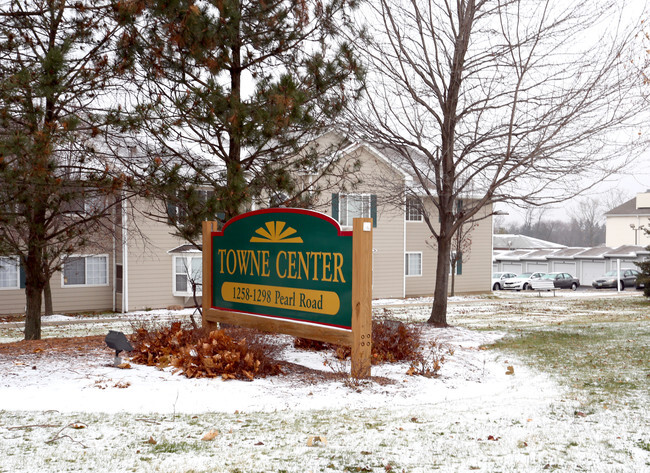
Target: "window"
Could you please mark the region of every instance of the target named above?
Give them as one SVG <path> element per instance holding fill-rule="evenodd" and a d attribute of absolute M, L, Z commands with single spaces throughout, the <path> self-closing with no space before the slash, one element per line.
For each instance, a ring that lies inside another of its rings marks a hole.
<path fill-rule="evenodd" d="M 463 257 L 462 253 L 459 253 L 455 251 L 451 251 L 450 256 L 450 261 L 449 274 L 451 275 L 453 272 L 454 263 L 454 259 L 456 259 L 456 264 L 455 262 L 456 270 L 456 275 L 462 275 L 462 269 Z"/>
<path fill-rule="evenodd" d="M 84 198 L 83 202 L 84 206 L 84 211 L 86 215 L 97 215 L 105 212 L 108 206 L 107 201 L 107 196 L 100 194 L 87 194 Z"/>
<path fill-rule="evenodd" d="M 354 195 L 354 194 L 340 195 L 340 221 L 343 226 L 352 226 L 354 218 L 371 218 L 371 196 L 367 194 Z"/>
<path fill-rule="evenodd" d="M 422 276 L 422 253 L 419 252 L 415 253 L 405 253 L 405 276 Z"/>
<path fill-rule="evenodd" d="M 188 209 L 204 207 L 208 200 L 214 197 L 215 192 L 211 190 L 195 189 L 192 195 L 196 197 L 196 200 L 184 196 L 182 192 L 178 192 L 175 199 L 170 199 L 167 203 L 167 215 L 170 222 L 177 223 L 184 223 L 187 221 L 188 213 Z"/>
<path fill-rule="evenodd" d="M 18 289 L 20 286 L 20 269 L 18 258 L 12 257 L 0 257 L 0 289 Z"/>
<path fill-rule="evenodd" d="M 100 215 L 106 212 L 108 208 L 108 196 L 105 194 L 98 191 L 86 191 L 82 194 L 74 195 L 70 200 L 66 201 L 61 204 L 61 212 L 70 216 L 77 216 L 81 217 L 96 216 Z"/>
<path fill-rule="evenodd" d="M 192 296 L 192 280 L 197 286 L 196 295 L 202 295 L 202 256 L 176 256 L 173 258 L 174 278 L 173 295 L 178 296 Z"/>
<path fill-rule="evenodd" d="M 423 221 L 423 216 L 422 203 L 418 198 L 414 197 L 408 197 L 406 201 L 406 221 Z"/>
<path fill-rule="evenodd" d="M 62 276 L 64 287 L 77 286 L 101 286 L 108 285 L 108 255 L 99 255 L 97 256 L 71 256 L 65 259 Z"/>
<path fill-rule="evenodd" d="M 368 194 L 332 194 L 332 217 L 336 220 L 343 226 L 353 226 L 353 218 L 373 218 L 373 227 L 377 226 L 377 209 L 376 195 Z"/>

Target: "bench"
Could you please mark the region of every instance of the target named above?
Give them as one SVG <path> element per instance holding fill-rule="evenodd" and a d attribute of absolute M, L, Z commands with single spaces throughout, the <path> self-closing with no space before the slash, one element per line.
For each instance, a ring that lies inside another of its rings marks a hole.
<path fill-rule="evenodd" d="M 531 286 L 532 290 L 538 291 L 538 296 L 542 297 L 541 296 L 541 291 L 552 291 L 554 296 L 557 289 L 554 285 L 554 281 L 546 279 L 541 280 L 531 281 Z"/>

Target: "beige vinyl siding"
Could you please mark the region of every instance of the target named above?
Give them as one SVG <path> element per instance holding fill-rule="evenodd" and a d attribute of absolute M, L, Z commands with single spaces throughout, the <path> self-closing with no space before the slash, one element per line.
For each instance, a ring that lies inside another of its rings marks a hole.
<path fill-rule="evenodd" d="M 194 305 L 192 298 L 178 297 L 173 296 L 173 256 L 167 252 L 187 242 L 171 234 L 173 228 L 163 222 L 157 222 L 146 218 L 141 213 L 148 213 L 150 204 L 145 201 L 141 200 L 136 203 L 140 211 L 134 221 L 130 221 L 127 225 L 129 229 L 128 250 L 128 311 L 168 307 L 172 305 L 190 306 Z M 136 228 L 145 232 L 145 239 L 132 230 Z"/>
<path fill-rule="evenodd" d="M 607 216 L 606 225 L 606 240 L 605 245 L 614 248 L 625 245 L 634 245 L 635 243 L 640 246 L 645 246 L 650 245 L 650 236 L 643 231 L 636 231 L 631 227 L 638 228 L 643 225 L 649 228 L 650 218 L 646 215 L 635 215 L 633 216 Z"/>
<path fill-rule="evenodd" d="M 99 286 L 64 286 L 61 272 L 55 272 L 50 281 L 54 313 L 63 313 L 107 311 L 112 310 L 113 301 L 112 296 L 113 292 L 112 277 L 113 258 L 108 254 L 108 284 Z M 0 314 L 24 314 L 26 301 L 25 289 L 0 290 Z M 87 252 L 79 252 L 78 255 L 91 255 Z"/>
<path fill-rule="evenodd" d="M 99 286 L 65 286 L 63 283 L 63 278 L 60 272 L 55 273 L 51 280 L 53 307 L 55 313 L 64 312 L 107 311 L 112 310 L 113 302 L 113 260 L 112 255 L 103 253 L 102 255 L 107 255 L 108 273 L 108 284 Z M 79 253 L 79 255 L 85 255 L 90 253 Z"/>
<path fill-rule="evenodd" d="M 388 203 L 386 194 L 381 192 L 386 186 L 385 180 L 390 177 L 395 182 L 399 183 L 403 178 L 395 170 L 366 149 L 362 148 L 350 155 L 350 159 L 358 159 L 359 167 L 355 177 L 360 177 L 361 182 L 352 187 L 348 181 L 339 187 L 334 186 L 332 191 L 327 195 L 323 195 L 315 209 L 331 216 L 331 193 L 345 185 L 345 190 L 339 193 L 354 194 L 373 194 L 377 196 L 377 224 L 373 231 L 373 298 L 400 298 L 404 296 L 403 286 L 404 268 L 404 232 L 403 209 L 396 207 L 394 203 Z M 375 176 L 379 176 L 383 183 L 379 183 Z M 343 161 L 350 164 L 348 159 Z"/>
<path fill-rule="evenodd" d="M 0 315 L 17 314 L 24 314 L 26 301 L 25 296 L 25 289 L 4 289 L 0 289 Z"/>
<path fill-rule="evenodd" d="M 492 218 L 491 216 L 479 221 L 477 227 L 472 230 L 471 237 L 471 251 L 466 260 L 462 264 L 462 275 L 456 275 L 455 288 L 456 293 L 466 293 L 485 292 L 490 291 L 492 266 Z M 491 206 L 488 206 L 483 210 L 482 215 L 488 215 L 491 211 Z"/>
<path fill-rule="evenodd" d="M 396 209 L 384 209 L 378 212 L 378 221 L 373 233 L 373 298 L 399 298 L 404 297 L 404 227 L 403 214 Z M 382 206 L 382 197 L 380 194 L 377 198 L 377 207 Z"/>
<path fill-rule="evenodd" d="M 471 234 L 471 250 L 462 263 L 462 275 L 455 274 L 455 293 L 472 293 L 486 291 L 490 288 L 492 249 L 491 241 L 492 235 L 491 216 L 480 221 Z M 422 276 L 406 277 L 406 297 L 431 296 L 434 290 L 437 259 L 437 251 L 435 247 L 435 240 L 431 238 L 431 233 L 425 222 L 406 221 L 406 252 L 422 252 Z M 437 213 L 429 203 L 427 207 L 432 223 L 437 221 Z M 486 215 L 490 212 L 487 207 L 479 215 Z M 451 276 L 448 283 L 451 290 Z"/>
<path fill-rule="evenodd" d="M 432 244 L 433 240 L 429 238 L 431 234 L 427 225 L 424 221 L 419 222 L 415 221 L 405 221 L 406 245 L 405 253 L 418 252 L 422 254 L 422 276 L 405 276 L 406 297 L 413 297 L 431 295 L 434 289 L 437 253 Z M 437 213 L 431 218 L 435 221 Z"/>

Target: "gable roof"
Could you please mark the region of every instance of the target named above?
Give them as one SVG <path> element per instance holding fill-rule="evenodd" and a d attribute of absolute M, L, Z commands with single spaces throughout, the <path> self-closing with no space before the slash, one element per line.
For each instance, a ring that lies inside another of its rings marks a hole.
<path fill-rule="evenodd" d="M 495 234 L 493 237 L 493 245 L 495 249 L 532 249 L 554 249 L 567 248 L 567 246 L 560 244 L 539 239 L 519 234 Z"/>
<path fill-rule="evenodd" d="M 650 208 L 637 208 L 636 203 L 636 196 L 628 201 L 609 211 L 604 214 L 606 216 L 615 216 L 646 215 L 650 216 Z"/>
<path fill-rule="evenodd" d="M 567 260 L 580 259 L 630 258 L 631 259 L 650 254 L 650 250 L 642 246 L 625 245 L 614 249 L 605 246 L 588 248 L 582 247 L 577 247 L 542 251 L 526 250 L 494 251 L 493 261 L 551 260 L 556 259 L 563 259 Z"/>

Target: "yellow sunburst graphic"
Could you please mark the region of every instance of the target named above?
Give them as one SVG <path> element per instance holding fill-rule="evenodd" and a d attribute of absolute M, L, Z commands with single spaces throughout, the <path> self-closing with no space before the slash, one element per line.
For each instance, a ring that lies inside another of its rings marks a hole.
<path fill-rule="evenodd" d="M 261 236 L 255 236 L 251 237 L 250 242 L 265 243 L 303 243 L 302 238 L 297 236 L 291 237 L 297 232 L 292 226 L 285 229 L 286 223 L 281 221 L 271 221 L 265 223 L 266 228 L 260 227 L 254 232 Z"/>

